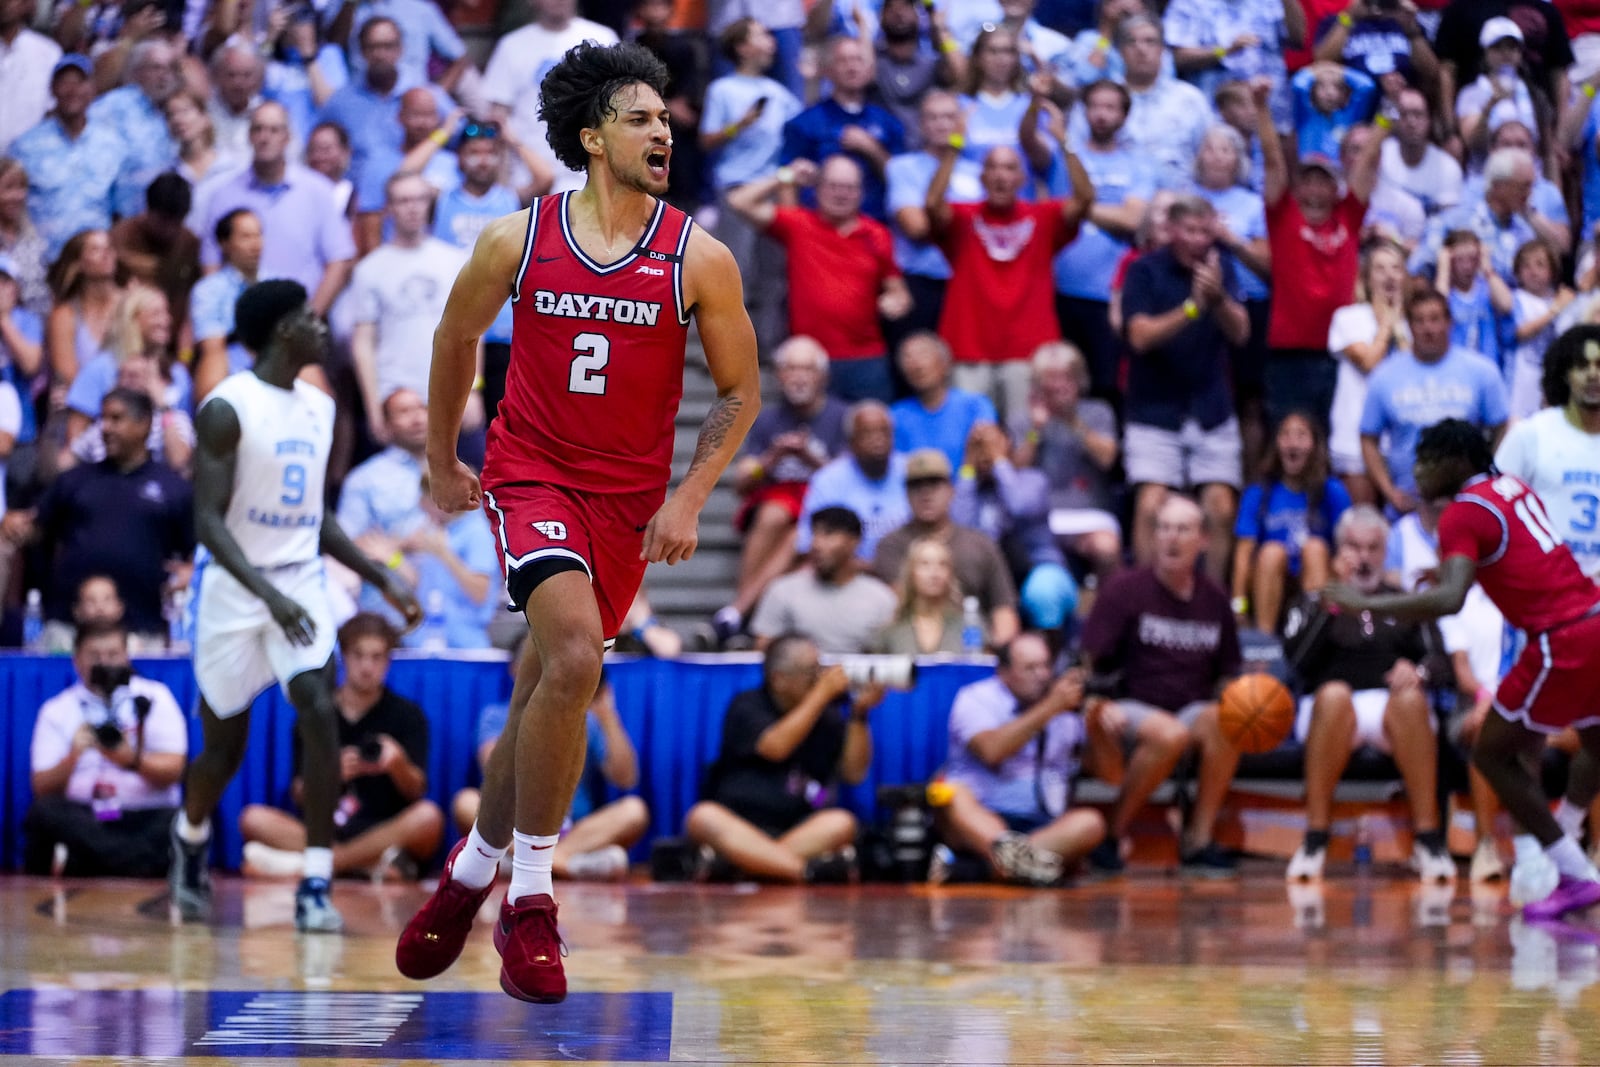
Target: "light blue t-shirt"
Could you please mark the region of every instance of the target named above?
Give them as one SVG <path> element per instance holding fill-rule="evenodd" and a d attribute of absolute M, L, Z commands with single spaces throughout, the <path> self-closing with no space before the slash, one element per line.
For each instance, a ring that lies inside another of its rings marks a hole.
<path fill-rule="evenodd" d="M 989 397 L 952 387 L 948 389 L 945 402 L 939 409 L 929 412 L 914 396 L 893 403 L 891 410 L 894 426 L 894 447 L 897 452 L 909 453 L 921 448 L 934 448 L 944 452 L 950 460 L 952 469 L 958 469 L 963 463 L 968 436 L 973 426 L 980 422 L 998 423 L 996 411 Z"/>
<path fill-rule="evenodd" d="M 1451 344 L 1483 355 L 1498 365 L 1502 363 L 1502 334 L 1504 330 L 1504 318 L 1494 310 L 1486 281 L 1475 277 L 1472 287 L 1464 291 L 1449 287 L 1448 298 L 1452 317 Z"/>
<path fill-rule="evenodd" d="M 120 366 L 116 356 L 109 352 L 101 352 L 82 366 L 68 390 L 66 404 L 68 409 L 95 419 L 100 417 L 102 402 L 107 394 L 116 387 Z M 175 361 L 169 370 L 172 380 L 166 391 L 166 403 L 168 407 L 189 412 L 192 402 L 192 380 L 186 366 Z"/>
<path fill-rule="evenodd" d="M 495 219 L 521 210 L 522 206 L 517 193 L 505 185 L 495 185 L 481 197 L 476 197 L 460 185 L 441 194 L 436 203 L 433 227 L 433 235 L 456 247 L 470 250 L 485 227 Z M 512 302 L 508 299 L 484 336 L 487 343 L 509 344 L 512 336 Z"/>
<path fill-rule="evenodd" d="M 455 517 L 445 529 L 450 551 L 472 571 L 489 577 L 489 590 L 482 603 L 473 602 L 454 578 L 445 562 L 430 554 L 417 552 L 409 557 L 417 572 L 417 598 L 426 608 L 436 591 L 442 595 L 447 645 L 453 649 L 481 649 L 490 647 L 488 627 L 495 614 L 503 609 L 504 597 L 498 593 L 500 566 L 491 529 L 483 512 L 475 509 Z M 418 629 L 406 635 L 402 642 L 408 647 L 420 647 L 424 630 Z"/>
<path fill-rule="evenodd" d="M 897 212 L 908 207 L 922 208 L 939 162 L 927 152 L 913 152 L 895 156 L 889 160 L 886 170 L 888 215 L 894 239 L 895 258 L 904 273 L 921 277 L 949 280 L 951 269 L 943 253 L 935 243 L 911 241 L 893 221 Z M 954 166 L 945 198 L 952 204 L 977 202 L 983 198 L 981 183 L 981 166 L 965 158 L 958 158 Z"/>
<path fill-rule="evenodd" d="M 997 101 L 982 94 L 971 96 L 963 95 L 958 98 L 965 118 L 965 145 L 962 156 L 981 166 L 987 153 L 996 146 L 1020 147 L 1019 125 L 1031 99 L 1024 93 L 1012 93 Z"/>
<path fill-rule="evenodd" d="M 766 98 L 767 102 L 760 116 L 752 125 L 724 144 L 716 154 L 712 167 L 713 186 L 719 191 L 768 176 L 776 170 L 783 141 L 785 124 L 803 109 L 799 101 L 785 86 L 770 78 L 733 74 L 714 80 L 708 88 L 702 113 L 701 132 L 715 132 L 739 121 L 759 99 Z"/>
<path fill-rule="evenodd" d="M 1077 237 L 1055 256 L 1053 268 L 1056 291 L 1065 296 L 1098 301 L 1109 301 L 1111 282 L 1118 264 L 1132 245 L 1112 235 L 1085 219 Z M 1155 171 L 1143 157 L 1122 147 L 1104 153 L 1079 144 L 1073 148 L 1095 188 L 1095 201 L 1112 207 L 1119 206 L 1131 197 L 1148 201 L 1156 189 Z M 1050 185 L 1052 196 L 1070 196 L 1070 186 L 1065 166 L 1058 151 L 1053 158 Z"/>
<path fill-rule="evenodd" d="M 1311 518 L 1306 493 L 1289 488 L 1281 482 L 1273 483 L 1263 509 L 1263 486 L 1258 482 L 1246 488 L 1239 504 L 1235 529 L 1236 538 L 1255 540 L 1259 545 L 1270 542 L 1284 544 L 1288 552 L 1291 574 L 1299 575 L 1302 549 L 1308 538 L 1315 536 L 1331 544 L 1333 527 L 1351 502 L 1348 492 L 1339 480 L 1330 477 L 1325 484 L 1315 522 Z"/>
<path fill-rule="evenodd" d="M 1364 73 L 1350 68 L 1343 70 L 1344 80 L 1349 92 L 1345 105 L 1331 114 L 1320 111 L 1311 101 L 1316 72 L 1307 67 L 1295 74 L 1291 81 L 1294 123 L 1301 154 L 1316 153 L 1338 160 L 1340 147 L 1345 135 L 1352 126 L 1366 121 L 1372 113 L 1378 91 L 1376 83 Z"/>
<path fill-rule="evenodd" d="M 1242 186 L 1233 186 L 1220 192 L 1195 185 L 1193 192 L 1211 203 L 1218 214 L 1236 236 L 1248 241 L 1267 238 L 1263 199 L 1260 194 Z M 1239 260 L 1236 275 L 1242 300 L 1264 300 L 1270 297 L 1270 286 Z"/>
<path fill-rule="evenodd" d="M 303 145 L 315 125 L 318 108 L 311 89 L 309 74 L 305 67 L 275 60 L 266 65 L 261 98 L 281 104 L 288 113 L 292 143 Z M 334 93 L 349 83 L 348 67 L 343 50 L 332 44 L 323 44 L 313 63 Z"/>
<path fill-rule="evenodd" d="M 1583 223 L 1583 233 L 1591 233 L 1595 224 L 1600 221 L 1600 157 L 1596 154 L 1595 146 L 1600 134 L 1600 108 L 1591 108 L 1579 142 L 1582 147 L 1576 154 L 1582 159 L 1582 177 L 1581 196 Z"/>
<path fill-rule="evenodd" d="M 820 468 L 812 475 L 797 526 L 797 550 L 802 554 L 809 551 L 811 539 L 811 516 L 823 507 L 840 506 L 853 511 L 862 522 L 863 534 L 856 556 L 863 561 L 872 561 L 879 539 L 910 520 L 911 516 L 905 485 L 905 455 L 897 452 L 891 455 L 883 480 L 874 481 L 865 477 L 852 454 L 846 453 Z"/>
<path fill-rule="evenodd" d="M 601 771 L 607 752 L 604 734 L 594 716 L 587 715 L 587 746 L 583 770 L 579 786 L 574 795 L 567 819 L 568 824 L 586 816 L 598 807 L 604 795 L 605 782 Z M 504 729 L 509 713 L 509 705 L 504 703 L 486 705 L 480 712 L 477 729 L 477 748 L 481 749 L 484 744 L 498 741 Z"/>
<path fill-rule="evenodd" d="M 1504 424 L 1508 417 L 1508 397 L 1498 368 L 1484 356 L 1453 346 L 1441 360 L 1430 364 L 1419 361 L 1411 352 L 1394 352 L 1372 372 L 1360 426 L 1361 435 L 1387 439 L 1383 452 L 1395 487 L 1414 494 L 1416 488 L 1412 470 L 1417 442 L 1424 429 L 1446 418 L 1463 419 L 1486 429 Z"/>

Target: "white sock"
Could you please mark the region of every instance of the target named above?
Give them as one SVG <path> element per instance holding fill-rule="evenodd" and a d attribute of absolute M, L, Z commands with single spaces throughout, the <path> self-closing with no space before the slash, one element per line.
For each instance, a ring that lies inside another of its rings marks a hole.
<path fill-rule="evenodd" d="M 199 826 L 192 825 L 184 812 L 180 811 L 176 822 L 178 836 L 187 844 L 196 846 L 208 843 L 210 839 L 211 827 L 210 818 L 205 819 Z"/>
<path fill-rule="evenodd" d="M 537 836 L 514 832 L 512 881 L 507 896 L 508 902 L 514 904 L 522 897 L 541 894 L 553 895 L 553 852 L 560 835 Z"/>
<path fill-rule="evenodd" d="M 314 879 L 318 878 L 331 882 L 333 871 L 333 853 L 331 848 L 307 847 L 304 851 L 304 862 L 303 877 L 307 879 Z"/>
<path fill-rule="evenodd" d="M 1562 839 L 1544 849 L 1562 876 L 1583 880 L 1598 880 L 1595 868 L 1573 837 L 1563 835 Z"/>
<path fill-rule="evenodd" d="M 481 889 L 489 885 L 496 877 L 500 860 L 507 850 L 490 845 L 480 834 L 475 823 L 469 834 L 466 845 L 456 855 L 450 874 L 452 880 L 472 889 Z"/>
<path fill-rule="evenodd" d="M 1573 804 L 1564 796 L 1559 802 L 1555 815 L 1556 820 L 1566 835 L 1575 839 L 1579 838 L 1587 815 L 1586 810 Z"/>
<path fill-rule="evenodd" d="M 1530 834 L 1518 834 L 1513 837 L 1514 852 L 1516 860 L 1519 864 L 1531 862 L 1535 862 L 1543 850 L 1536 838 Z"/>

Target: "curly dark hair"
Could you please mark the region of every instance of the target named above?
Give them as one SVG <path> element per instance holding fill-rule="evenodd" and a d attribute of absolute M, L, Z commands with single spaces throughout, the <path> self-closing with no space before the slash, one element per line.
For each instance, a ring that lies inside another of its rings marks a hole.
<path fill-rule="evenodd" d="M 579 172 L 587 170 L 589 156 L 580 138 L 581 130 L 596 128 L 616 113 L 615 97 L 618 91 L 636 83 L 646 85 L 664 97 L 669 76 L 666 66 L 651 52 L 635 44 L 603 46 L 586 41 L 569 50 L 546 75 L 540 86 L 539 118 L 547 123 L 547 140 L 557 159 L 564 165 Z"/>
<path fill-rule="evenodd" d="M 1587 345 L 1600 343 L 1600 324 L 1582 324 L 1571 328 L 1559 336 L 1547 349 L 1543 360 L 1542 387 L 1545 403 L 1550 406 L 1563 407 L 1570 401 L 1570 387 L 1568 378 L 1573 368 L 1585 362 Z"/>
<path fill-rule="evenodd" d="M 1458 419 L 1444 419 L 1422 430 L 1415 452 L 1416 460 L 1433 462 L 1452 459 L 1464 460 L 1474 473 L 1486 473 L 1494 470 L 1493 452 L 1483 430 L 1471 423 Z"/>

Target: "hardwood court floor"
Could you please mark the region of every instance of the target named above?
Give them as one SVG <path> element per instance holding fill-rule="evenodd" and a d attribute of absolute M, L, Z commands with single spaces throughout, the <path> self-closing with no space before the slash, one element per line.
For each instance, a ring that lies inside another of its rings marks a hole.
<path fill-rule="evenodd" d="M 393 970 L 394 935 L 424 897 L 420 888 L 341 883 L 335 890 L 350 929 L 341 939 L 293 933 L 289 886 L 219 879 L 217 922 L 207 927 L 170 928 L 160 884 L 0 879 L 0 1063 L 456 1063 L 1043 1064 L 1076 1063 L 1271 1064 L 1600 1064 L 1600 924 L 1533 930 L 1507 920 L 1499 891 L 1426 893 L 1398 869 L 1359 884 L 1335 871 L 1325 891 L 1286 891 L 1278 864 L 1257 863 L 1236 883 L 1186 882 L 1154 870 L 1059 892 L 987 887 L 804 889 L 639 884 L 560 887 L 572 995 L 563 1006 L 520 1005 L 497 990 L 498 961 L 482 922 L 457 966 L 432 983 L 408 983 Z"/>

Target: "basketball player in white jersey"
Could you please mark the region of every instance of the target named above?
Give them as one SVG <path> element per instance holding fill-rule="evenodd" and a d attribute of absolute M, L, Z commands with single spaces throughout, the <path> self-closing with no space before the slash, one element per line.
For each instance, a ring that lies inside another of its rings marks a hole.
<path fill-rule="evenodd" d="M 254 368 L 229 376 L 209 394 L 196 416 L 195 528 L 200 545 L 195 572 L 195 670 L 200 696 L 205 745 L 187 770 L 185 803 L 173 821 L 170 881 L 174 906 L 186 922 L 209 915 L 210 889 L 206 860 L 210 839 L 210 813 L 241 763 L 249 729 L 249 707 L 275 679 L 296 709 L 304 757 L 305 875 L 296 892 L 295 923 L 301 931 L 339 932 L 343 920 L 329 899 L 335 803 L 342 789 L 332 663 L 335 635 L 321 556 L 325 552 L 374 585 L 414 625 L 423 615 L 413 595 L 390 571 L 364 556 L 324 510 L 324 485 L 335 412 L 333 400 L 297 378 L 305 367 L 320 363 L 328 342 L 328 327 L 313 313 L 301 284 L 282 280 L 257 283 L 241 294 L 236 306 L 236 335 L 255 358 Z"/>
<path fill-rule="evenodd" d="M 1555 533 L 1559 534 L 1586 575 L 1600 584 L 1600 325 L 1585 324 L 1571 328 L 1551 344 L 1545 355 L 1542 384 L 1547 407 L 1511 426 L 1495 455 L 1495 466 L 1527 483 L 1543 501 Z M 1555 813 L 1565 832 L 1577 838 L 1596 794 L 1600 794 L 1600 766 L 1580 746 L 1570 769 L 1567 790 Z M 1594 855 L 1600 855 L 1600 842 L 1592 842 Z"/>
<path fill-rule="evenodd" d="M 1543 387 L 1548 406 L 1510 428 L 1495 457 L 1496 467 L 1525 481 L 1543 501 L 1555 530 L 1569 547 L 1583 572 L 1600 582 L 1600 325 L 1580 325 L 1565 332 L 1549 347 L 1544 360 Z"/>

